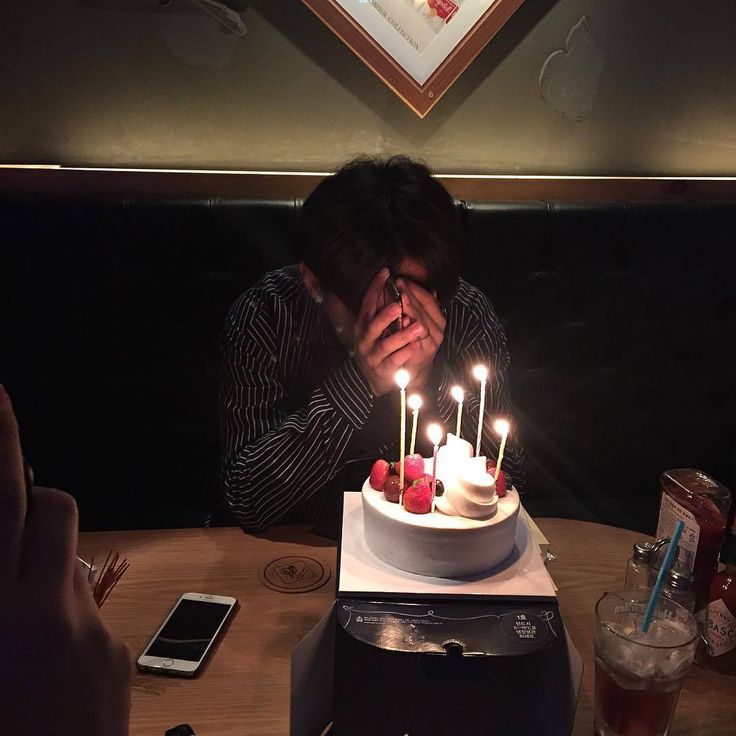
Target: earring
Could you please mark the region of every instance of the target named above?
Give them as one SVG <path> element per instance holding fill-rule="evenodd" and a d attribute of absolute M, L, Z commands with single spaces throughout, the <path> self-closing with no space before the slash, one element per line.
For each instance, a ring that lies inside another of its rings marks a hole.
<path fill-rule="evenodd" d="M 314 295 L 314 300 L 317 304 L 321 305 L 323 302 L 323 296 L 322 292 L 316 292 Z"/>

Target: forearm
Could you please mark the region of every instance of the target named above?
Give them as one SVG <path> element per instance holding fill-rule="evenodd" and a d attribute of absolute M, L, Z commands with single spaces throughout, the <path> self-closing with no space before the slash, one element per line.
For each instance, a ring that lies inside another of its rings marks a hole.
<path fill-rule="evenodd" d="M 275 523 L 294 506 L 311 496 L 332 479 L 349 459 L 349 446 L 354 435 L 362 429 L 373 407 L 373 396 L 352 361 L 347 361 L 312 393 L 306 406 L 284 417 L 279 424 L 260 436 L 250 438 L 246 435 L 243 442 L 231 437 L 229 444 L 234 446 L 223 467 L 223 482 L 226 501 L 244 528 L 254 531 L 261 530 Z"/>

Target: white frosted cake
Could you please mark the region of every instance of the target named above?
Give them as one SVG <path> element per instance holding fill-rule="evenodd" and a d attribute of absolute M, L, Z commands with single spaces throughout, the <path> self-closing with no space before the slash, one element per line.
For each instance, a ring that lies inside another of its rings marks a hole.
<path fill-rule="evenodd" d="M 375 555 L 393 567 L 425 576 L 448 578 L 465 578 L 483 573 L 499 565 L 508 558 L 514 548 L 520 503 L 518 493 L 512 488 L 499 497 L 493 476 L 487 472 L 485 457 L 472 457 L 472 446 L 449 433 L 446 445 L 439 449 L 437 463 L 437 477 L 444 487 L 443 495 L 434 495 L 433 504 L 426 496 L 426 487 L 431 485 L 431 480 L 418 478 L 414 486 L 407 485 L 401 504 L 392 493 L 376 489 L 382 474 L 373 472 L 362 488 L 364 531 L 366 544 Z M 405 469 L 410 480 L 422 471 L 431 476 L 433 460 L 424 458 L 423 467 L 411 469 L 407 458 Z"/>

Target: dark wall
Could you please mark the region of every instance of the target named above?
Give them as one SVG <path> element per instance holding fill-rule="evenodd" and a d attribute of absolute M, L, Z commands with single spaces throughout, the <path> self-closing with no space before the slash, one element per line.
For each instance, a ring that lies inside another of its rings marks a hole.
<path fill-rule="evenodd" d="M 201 524 L 208 508 L 217 500 L 217 417 L 218 331 L 231 301 L 264 272 L 295 260 L 295 203 L 242 200 L 119 201 L 6 198 L 0 201 L 0 379 L 12 394 L 21 422 L 25 449 L 40 482 L 69 490 L 78 497 L 83 528 L 127 528 Z M 736 302 L 734 297 L 736 210 L 731 204 L 528 204 L 468 203 L 462 206 L 465 275 L 489 294 L 506 326 L 511 354 L 515 418 L 530 461 L 526 505 L 532 513 L 587 518 L 653 532 L 656 516 L 659 472 L 682 465 L 701 468 L 735 488 L 736 394 L 733 379 Z"/>

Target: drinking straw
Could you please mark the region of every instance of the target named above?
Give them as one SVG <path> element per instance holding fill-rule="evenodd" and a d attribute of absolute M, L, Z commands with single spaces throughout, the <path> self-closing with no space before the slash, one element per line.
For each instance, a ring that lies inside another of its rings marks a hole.
<path fill-rule="evenodd" d="M 684 522 L 678 519 L 675 524 L 672 536 L 649 600 L 647 606 L 643 620 L 641 629 L 645 634 L 647 632 L 652 620 L 656 606 L 660 597 L 672 564 L 684 527 Z"/>

